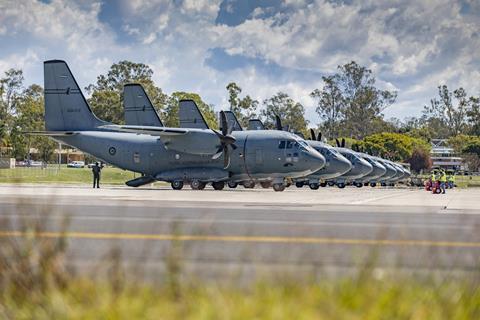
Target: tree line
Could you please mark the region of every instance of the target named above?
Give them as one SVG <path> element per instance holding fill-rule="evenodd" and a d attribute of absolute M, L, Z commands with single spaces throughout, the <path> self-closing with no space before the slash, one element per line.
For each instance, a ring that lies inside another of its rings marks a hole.
<path fill-rule="evenodd" d="M 438 86 L 438 96 L 432 98 L 423 108 L 421 116 L 407 118 L 403 121 L 396 119 L 386 120 L 382 111 L 394 104 L 397 98 L 397 91 L 380 89 L 371 70 L 353 61 L 338 67 L 334 74 L 322 77 L 322 86 L 312 91 L 309 96 L 314 100 L 319 122 L 318 128 L 326 139 L 332 142 L 337 138 L 347 138 L 347 145 L 398 161 L 406 161 L 421 157 L 426 168 L 430 140 L 434 138 L 448 138 L 459 153 L 467 154 L 473 164 L 478 163 L 480 144 L 480 98 L 475 96 L 469 96 L 462 87 L 451 91 L 446 85 Z M 179 124 L 177 109 L 181 99 L 192 99 L 197 103 L 210 127 L 218 128 L 214 106 L 204 101 L 198 93 L 177 91 L 168 95 L 153 81 L 153 70 L 146 64 L 127 61 L 121 61 L 112 65 L 107 73 L 99 75 L 95 82 L 84 88 L 89 96 L 88 101 L 94 113 L 103 120 L 119 124 L 124 123 L 123 102 L 123 84 L 135 82 L 142 84 L 165 125 L 175 127 Z M 56 144 L 47 138 L 24 135 L 24 131 L 43 130 L 43 88 L 35 84 L 25 87 L 22 69 L 9 69 L 0 80 L 0 144 L 2 155 L 14 157 L 18 159 L 27 158 L 29 148 L 36 148 L 42 160 L 51 161 Z M 284 92 L 279 92 L 261 102 L 246 94 L 242 94 L 242 88 L 234 81 L 225 86 L 229 110 L 234 112 L 242 125 L 246 127 L 250 118 L 258 118 L 264 122 L 267 128 L 275 128 L 275 115 L 281 116 L 283 124 L 293 131 L 307 135 L 309 121 L 305 119 L 305 107 Z"/>

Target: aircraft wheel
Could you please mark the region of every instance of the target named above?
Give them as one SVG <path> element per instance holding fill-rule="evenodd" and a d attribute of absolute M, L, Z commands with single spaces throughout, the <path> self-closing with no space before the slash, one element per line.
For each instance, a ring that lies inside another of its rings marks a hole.
<path fill-rule="evenodd" d="M 214 190 L 220 190 L 224 189 L 225 183 L 220 181 L 221 182 L 213 182 L 212 184 L 212 188 L 213 186 Z"/>
<path fill-rule="evenodd" d="M 326 188 L 327 184 L 326 182 L 322 182 L 318 185 L 320 185 L 320 187 L 324 188 L 325 186 Z"/>
<path fill-rule="evenodd" d="M 296 182 L 295 184 L 297 188 L 302 188 L 304 186 L 304 182 Z"/>
<path fill-rule="evenodd" d="M 385 185 L 387 184 L 382 182 L 381 185 L 383 187 L 387 186 Z"/>
<path fill-rule="evenodd" d="M 363 184 L 359 182 L 360 183 L 354 183 L 354 185 L 358 188 L 362 188 L 363 186 Z"/>
<path fill-rule="evenodd" d="M 319 188 L 319 184 L 317 183 L 310 183 L 309 185 L 310 189 L 314 190 L 318 190 Z"/>
<path fill-rule="evenodd" d="M 174 180 L 176 181 L 172 181 L 171 184 L 172 189 L 176 190 L 180 190 L 182 189 L 184 185 L 183 181 L 179 180 Z"/>
<path fill-rule="evenodd" d="M 289 188 L 291 185 L 290 181 L 289 183 L 288 181 L 285 185 L 286 188 Z"/>
<path fill-rule="evenodd" d="M 261 188 L 265 188 L 266 189 L 271 187 L 271 183 L 267 181 L 268 182 L 260 182 L 260 185 L 263 187 Z"/>
<path fill-rule="evenodd" d="M 272 185 L 274 186 L 273 187 L 274 191 L 279 192 L 284 191 L 285 189 L 285 185 L 282 183 L 276 183 Z"/>
<path fill-rule="evenodd" d="M 331 181 L 329 181 L 328 180 L 327 185 L 331 187 L 335 185 L 335 182 Z"/>
<path fill-rule="evenodd" d="M 202 190 L 204 189 L 206 185 L 205 183 L 198 180 L 192 180 L 190 183 L 191 188 L 194 190 Z"/>
<path fill-rule="evenodd" d="M 227 182 L 229 188 L 236 188 L 238 185 L 238 183 L 229 181 L 228 184 Z"/>
<path fill-rule="evenodd" d="M 371 182 L 373 183 L 370 183 L 371 188 L 372 187 L 376 187 L 376 183 L 375 182 Z"/>
<path fill-rule="evenodd" d="M 345 188 L 346 184 L 345 186 L 345 183 L 337 183 L 337 187 L 341 189 Z"/>
<path fill-rule="evenodd" d="M 245 188 L 249 189 L 253 189 L 255 187 L 255 183 L 252 181 L 247 181 L 243 183 L 244 187 Z"/>

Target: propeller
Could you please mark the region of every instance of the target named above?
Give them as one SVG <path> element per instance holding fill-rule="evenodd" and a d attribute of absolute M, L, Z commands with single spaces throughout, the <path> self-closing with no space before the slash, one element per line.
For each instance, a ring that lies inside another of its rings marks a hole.
<path fill-rule="evenodd" d="M 337 147 L 341 147 L 340 141 L 336 138 L 335 139 L 337 146 Z"/>
<path fill-rule="evenodd" d="M 310 128 L 311 139 L 309 140 L 316 140 L 316 137 L 314 129 Z"/>
<path fill-rule="evenodd" d="M 321 141 L 322 139 L 322 134 L 320 130 L 317 137 L 317 141 Z"/>
<path fill-rule="evenodd" d="M 233 128 L 232 126 L 228 126 L 228 124 L 225 113 L 222 110 L 220 113 L 221 128 L 221 132 L 213 129 L 212 130 L 217 136 L 219 139 L 221 144 L 219 148 L 216 153 L 212 157 L 212 159 L 218 159 L 223 153 L 224 159 L 224 169 L 228 168 L 230 164 L 230 154 L 229 145 L 233 150 L 237 150 L 237 146 L 235 145 L 236 139 L 231 135 Z"/>
<path fill-rule="evenodd" d="M 345 146 L 345 138 L 342 138 L 341 145 L 342 148 L 346 147 Z"/>
<path fill-rule="evenodd" d="M 280 117 L 279 116 L 275 114 L 276 128 L 276 130 L 283 131 L 283 129 Z"/>

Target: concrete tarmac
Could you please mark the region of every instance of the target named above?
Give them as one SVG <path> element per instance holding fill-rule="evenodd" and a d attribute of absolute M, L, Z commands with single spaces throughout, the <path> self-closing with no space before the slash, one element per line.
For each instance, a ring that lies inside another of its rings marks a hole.
<path fill-rule="evenodd" d="M 153 277 L 163 274 L 166 264 L 173 256 L 180 260 L 184 272 L 198 277 L 216 279 L 235 276 L 248 279 L 272 274 L 335 275 L 355 271 L 366 265 L 371 265 L 380 270 L 399 270 L 425 273 L 438 272 L 450 274 L 480 274 L 480 189 L 449 190 L 446 195 L 433 195 L 420 189 L 392 188 L 323 188 L 319 190 L 291 187 L 282 193 L 268 189 L 235 189 L 194 191 L 189 189 L 175 191 L 166 187 L 132 188 L 107 186 L 100 189 L 92 189 L 85 186 L 0 185 L 0 237 L 25 237 L 24 225 L 34 221 L 41 221 L 43 226 L 39 236 L 44 238 L 67 237 L 69 246 L 67 254 L 68 264 L 81 272 L 91 272 L 99 269 L 114 252 L 128 270 L 143 272 Z"/>

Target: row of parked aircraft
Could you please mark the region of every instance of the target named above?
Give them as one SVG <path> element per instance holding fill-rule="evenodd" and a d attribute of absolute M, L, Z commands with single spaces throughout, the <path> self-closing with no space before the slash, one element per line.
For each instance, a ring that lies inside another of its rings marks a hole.
<path fill-rule="evenodd" d="M 102 160 L 123 169 L 141 173 L 141 177 L 126 182 L 127 186 L 137 187 L 157 181 L 170 182 L 173 189 L 180 190 L 187 182 L 194 190 L 202 190 L 210 182 L 215 190 L 222 190 L 226 184 L 232 189 L 242 184 L 245 188 L 254 188 L 257 183 L 266 188 L 272 187 L 276 191 L 283 191 L 292 180 L 298 188 L 307 185 L 312 189 L 328 185 L 343 188 L 348 184 L 363 186 L 390 185 L 408 178 L 411 172 L 394 162 L 346 148 L 344 139 L 334 147 L 321 141 L 321 135 L 311 130 L 311 140 L 306 140 L 300 135 L 284 130 L 278 117 L 276 130 L 266 130 L 259 119 L 251 119 L 247 130 L 243 129 L 231 111 L 220 111 L 220 130 L 210 129 L 193 100 L 182 100 L 179 104 L 179 128 L 165 127 L 144 90 L 139 84 L 128 84 L 124 88 L 125 125 L 108 123 L 97 118 L 93 113 L 66 63 L 59 60 L 44 61 L 45 124 L 46 131 L 33 133 L 49 136 L 58 141 L 73 146 Z"/>

